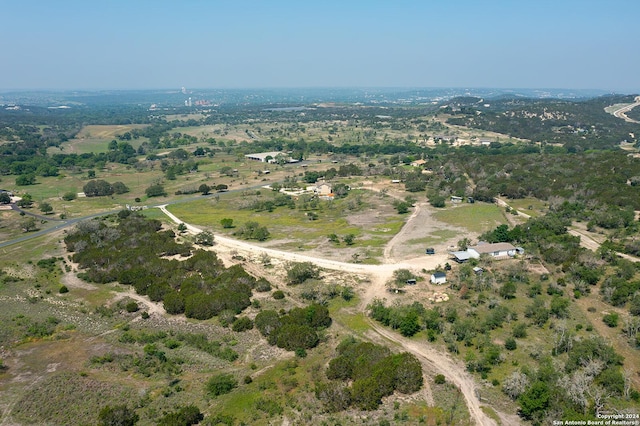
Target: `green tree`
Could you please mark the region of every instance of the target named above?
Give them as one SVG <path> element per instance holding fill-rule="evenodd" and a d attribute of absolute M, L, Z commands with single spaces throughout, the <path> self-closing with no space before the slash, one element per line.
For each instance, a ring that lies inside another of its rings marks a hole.
<path fill-rule="evenodd" d="M 17 177 L 15 183 L 16 181 L 16 185 L 20 186 L 24 186 L 33 185 L 36 183 L 36 178 L 35 174 L 24 174 Z"/>
<path fill-rule="evenodd" d="M 45 214 L 50 214 L 52 211 L 53 213 L 53 207 L 47 202 L 41 202 L 39 207 L 40 211 L 44 213 Z"/>
<path fill-rule="evenodd" d="M 115 194 L 122 194 L 127 193 L 129 192 L 129 188 L 122 182 L 118 181 L 119 182 L 114 182 L 112 185 L 113 190 Z"/>
<path fill-rule="evenodd" d="M 163 301 L 163 305 L 167 313 L 176 315 L 184 313 L 185 309 L 185 303 L 184 299 L 181 294 L 173 290 L 165 294 Z"/>
<path fill-rule="evenodd" d="M 506 299 L 511 299 L 515 298 L 517 288 L 515 283 L 511 281 L 508 281 L 500 288 L 499 292 L 500 296 Z"/>
<path fill-rule="evenodd" d="M 343 236 L 343 241 L 344 241 L 346 245 L 353 245 L 355 241 L 355 234 L 350 233 Z"/>
<path fill-rule="evenodd" d="M 26 193 L 21 198 L 16 204 L 20 207 L 24 208 L 28 208 L 32 206 L 33 202 L 33 198 L 30 194 Z"/>
<path fill-rule="evenodd" d="M 550 390 L 547 384 L 541 381 L 537 381 L 518 397 L 518 402 L 520 403 L 521 413 L 525 419 L 530 420 L 542 414 L 549 404 L 550 398 Z"/>
<path fill-rule="evenodd" d="M 37 229 L 37 226 L 35 218 L 31 217 L 25 219 L 21 222 L 21 226 L 24 231 L 25 232 L 29 232 L 33 231 Z"/>
<path fill-rule="evenodd" d="M 147 196 L 147 197 L 152 198 L 150 197 L 166 196 L 167 194 L 162 184 L 154 184 L 147 188 L 146 188 L 145 192 Z"/>
<path fill-rule="evenodd" d="M 202 193 L 202 195 L 207 195 L 210 193 L 211 187 L 208 185 L 204 183 L 199 186 L 198 191 Z"/>
<path fill-rule="evenodd" d="M 113 186 L 109 183 L 103 180 L 92 180 L 83 185 L 83 191 L 87 197 L 106 196 L 112 195 L 114 192 Z"/>
<path fill-rule="evenodd" d="M 410 205 L 409 203 L 405 202 L 398 202 L 394 204 L 398 214 L 404 214 L 408 213 Z"/>
<path fill-rule="evenodd" d="M 11 202 L 11 198 L 7 192 L 0 192 L 0 204 L 8 204 Z"/>

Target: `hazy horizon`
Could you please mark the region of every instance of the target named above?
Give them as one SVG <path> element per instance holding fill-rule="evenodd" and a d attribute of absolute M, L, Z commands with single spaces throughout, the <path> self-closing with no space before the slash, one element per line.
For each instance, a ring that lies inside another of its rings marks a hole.
<path fill-rule="evenodd" d="M 313 3 L 276 0 L 272 2 L 246 1 L 222 2 L 152 0 L 99 2 L 29 0 L 4 3 L 0 31 L 4 65 L 0 70 L 0 91 L 120 90 L 168 90 L 182 87 L 220 89 L 344 88 L 463 88 L 595 90 L 618 93 L 637 93 L 640 89 L 637 73 L 640 61 L 635 44 L 628 38 L 640 13 L 640 3 L 632 0 L 579 0 L 522 2 L 462 0 L 454 3 L 409 0 L 393 2 L 353 0 Z"/>

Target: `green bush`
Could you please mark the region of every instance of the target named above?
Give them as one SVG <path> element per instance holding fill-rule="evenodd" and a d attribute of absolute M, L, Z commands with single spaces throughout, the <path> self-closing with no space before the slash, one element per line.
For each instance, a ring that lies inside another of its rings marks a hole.
<path fill-rule="evenodd" d="M 139 421 L 139 416 L 131 409 L 124 405 L 110 406 L 108 405 L 99 412 L 98 421 L 99 426 L 133 426 Z"/>
<path fill-rule="evenodd" d="M 64 285 L 62 285 L 59 289 L 59 293 L 61 294 L 68 293 L 69 291 L 69 289 Z"/>
<path fill-rule="evenodd" d="M 254 324 L 253 323 L 253 322 L 250 318 L 246 317 L 240 317 L 242 318 L 238 318 L 234 323 L 233 321 L 232 330 L 236 332 L 240 332 L 252 329 Z"/>
<path fill-rule="evenodd" d="M 126 311 L 130 313 L 137 312 L 139 309 L 138 303 L 134 301 L 131 301 L 127 303 L 125 307 Z"/>
<path fill-rule="evenodd" d="M 603 322 L 608 326 L 612 328 L 618 327 L 619 317 L 618 313 L 610 313 L 603 316 Z"/>
<path fill-rule="evenodd" d="M 207 381 L 206 386 L 206 390 L 208 394 L 213 397 L 229 393 L 238 385 L 237 381 L 232 375 L 228 374 L 219 374 L 212 377 Z"/>
<path fill-rule="evenodd" d="M 277 290 L 273 292 L 272 297 L 277 300 L 279 300 L 284 299 L 285 295 L 282 290 Z"/>
<path fill-rule="evenodd" d="M 504 345 L 507 350 L 514 350 L 517 348 L 517 344 L 515 339 L 511 337 L 509 338 L 507 338 Z"/>

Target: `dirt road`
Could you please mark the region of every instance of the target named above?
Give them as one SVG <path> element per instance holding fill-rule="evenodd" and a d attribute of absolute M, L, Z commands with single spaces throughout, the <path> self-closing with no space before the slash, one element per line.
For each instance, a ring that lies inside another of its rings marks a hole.
<path fill-rule="evenodd" d="M 266 254 L 271 257 L 288 261 L 301 262 L 312 262 L 319 267 L 353 273 L 366 274 L 372 279 L 364 294 L 360 309 L 365 310 L 367 305 L 376 297 L 383 297 L 386 293 L 386 283 L 392 276 L 394 271 L 401 268 L 410 269 L 417 267 L 418 263 L 421 268 L 432 269 L 446 261 L 446 254 L 432 256 L 413 259 L 399 263 L 392 263 L 380 265 L 365 265 L 342 262 L 266 248 L 240 241 L 216 235 L 215 240 L 216 244 L 255 255 Z M 496 422 L 485 414 L 481 409 L 481 404 L 476 394 L 476 385 L 474 380 L 466 371 L 464 367 L 451 359 L 448 355 L 437 350 L 427 344 L 408 339 L 370 320 L 373 330 L 384 338 L 397 344 L 405 350 L 413 354 L 430 370 L 444 375 L 449 381 L 457 386 L 463 395 L 472 418 L 478 426 L 495 426 Z M 167 216 L 177 224 L 184 223 L 177 217 L 168 211 L 165 206 L 158 206 Z M 518 417 L 500 413 L 501 419 L 506 420 L 510 425 L 519 423 Z M 199 228 L 185 223 L 188 232 L 195 234 L 202 232 Z"/>

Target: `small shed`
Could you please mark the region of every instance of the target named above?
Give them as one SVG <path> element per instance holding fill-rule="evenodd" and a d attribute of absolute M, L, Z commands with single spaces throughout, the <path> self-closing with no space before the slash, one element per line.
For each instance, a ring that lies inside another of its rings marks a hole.
<path fill-rule="evenodd" d="M 437 285 L 444 284 L 446 283 L 446 274 L 443 272 L 435 272 L 435 273 L 431 275 L 430 282 Z"/>

